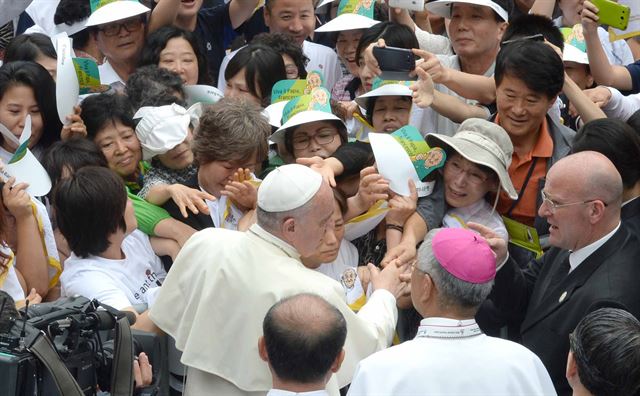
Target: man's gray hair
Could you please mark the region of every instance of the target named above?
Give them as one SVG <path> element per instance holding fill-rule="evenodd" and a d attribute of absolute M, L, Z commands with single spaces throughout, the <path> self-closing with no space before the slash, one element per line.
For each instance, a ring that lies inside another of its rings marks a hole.
<path fill-rule="evenodd" d="M 294 218 L 298 224 L 302 224 L 303 218 L 308 215 L 314 206 L 314 200 L 317 194 L 311 198 L 311 199 L 301 206 L 292 210 L 277 212 L 269 212 L 265 211 L 258 206 L 256 210 L 257 224 L 269 232 L 279 234 L 281 225 L 287 218 Z"/>
<path fill-rule="evenodd" d="M 438 228 L 429 231 L 418 251 L 417 268 L 421 271 L 429 275 L 438 291 L 438 302 L 443 308 L 447 308 L 477 309 L 480 305 L 487 297 L 492 289 L 493 285 L 493 280 L 486 283 L 476 284 L 464 281 L 457 278 L 447 271 L 438 261 L 433 253 L 432 242 L 435 235 L 443 228 Z"/>

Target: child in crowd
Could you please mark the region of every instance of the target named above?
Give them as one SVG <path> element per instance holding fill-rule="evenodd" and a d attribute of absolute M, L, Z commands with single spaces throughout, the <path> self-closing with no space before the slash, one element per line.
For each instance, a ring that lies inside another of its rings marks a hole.
<path fill-rule="evenodd" d="M 81 295 L 90 299 L 96 299 L 119 310 L 126 310 L 136 313 L 137 319 L 134 328 L 150 331 L 154 326 L 148 318 L 146 309 L 139 315 L 135 305 L 144 304 L 151 308 L 166 274 L 156 253 L 164 255 L 162 251 L 155 250 L 147 236 L 136 229 L 137 224 L 132 203 L 128 199 L 122 179 L 112 171 L 106 168 L 89 166 L 80 169 L 59 183 L 54 192 L 54 205 L 56 221 L 72 252 L 71 256 L 65 261 L 65 268 L 61 277 L 62 291 L 63 296 Z"/>
<path fill-rule="evenodd" d="M 193 210 L 184 218 L 175 199 L 168 200 L 163 206 L 172 216 L 197 230 L 212 226 L 237 230 L 241 218 L 247 213 L 255 208 L 257 198 L 256 181 L 252 174 L 266 157 L 268 146 L 267 141 L 271 128 L 257 104 L 244 100 L 226 98 L 206 109 L 201 117 L 192 142 L 192 149 L 198 168 L 198 172 L 183 184 L 190 188 L 202 191 L 214 199 L 205 199 L 208 211 Z"/>

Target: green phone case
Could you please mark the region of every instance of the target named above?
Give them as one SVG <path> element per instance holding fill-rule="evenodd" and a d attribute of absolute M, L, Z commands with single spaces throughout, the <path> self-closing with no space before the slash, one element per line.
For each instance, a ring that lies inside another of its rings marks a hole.
<path fill-rule="evenodd" d="M 598 17 L 599 15 L 599 23 L 613 27 L 622 30 L 626 30 L 629 21 L 630 13 L 630 9 L 627 5 L 622 5 L 610 0 L 590 0 L 599 10 Z"/>

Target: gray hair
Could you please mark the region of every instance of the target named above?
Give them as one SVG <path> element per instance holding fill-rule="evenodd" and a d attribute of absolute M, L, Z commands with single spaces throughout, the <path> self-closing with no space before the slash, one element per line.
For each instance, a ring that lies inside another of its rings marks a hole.
<path fill-rule="evenodd" d="M 486 283 L 476 284 L 464 281 L 457 278 L 443 268 L 434 255 L 432 248 L 432 242 L 435 235 L 443 228 L 438 228 L 429 231 L 418 251 L 417 268 L 421 271 L 429 275 L 438 291 L 438 303 L 443 308 L 458 309 L 477 309 L 480 305 L 487 297 L 491 291 L 493 286 L 493 280 Z"/>
<path fill-rule="evenodd" d="M 309 214 L 313 208 L 315 204 L 314 202 L 317 195 L 316 193 L 311 199 L 301 206 L 292 210 L 277 212 L 267 212 L 258 206 L 256 210 L 257 222 L 262 228 L 272 233 L 280 234 L 280 226 L 287 218 L 293 218 L 298 223 L 302 224 L 303 218 Z"/>

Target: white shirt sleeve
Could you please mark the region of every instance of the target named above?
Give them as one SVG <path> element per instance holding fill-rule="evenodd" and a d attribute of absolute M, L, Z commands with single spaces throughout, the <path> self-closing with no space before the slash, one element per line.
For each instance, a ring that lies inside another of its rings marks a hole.
<path fill-rule="evenodd" d="M 640 110 L 640 94 L 634 94 L 625 96 L 618 90 L 611 87 L 607 87 L 610 91 L 612 95 L 609 101 L 602 109 L 609 118 L 616 118 L 626 122 L 636 111 Z"/>
<path fill-rule="evenodd" d="M 80 295 L 90 299 L 96 299 L 102 303 L 109 305 L 119 310 L 133 305 L 131 304 L 125 292 L 121 291 L 118 285 L 114 284 L 109 278 L 98 272 L 82 271 L 75 276 L 63 283 L 63 295 L 68 296 Z"/>
<path fill-rule="evenodd" d="M 420 49 L 436 54 L 447 55 L 453 55 L 453 52 L 449 38 L 441 35 L 430 33 L 421 29 L 417 26 L 415 26 L 415 34 L 419 44 Z"/>

